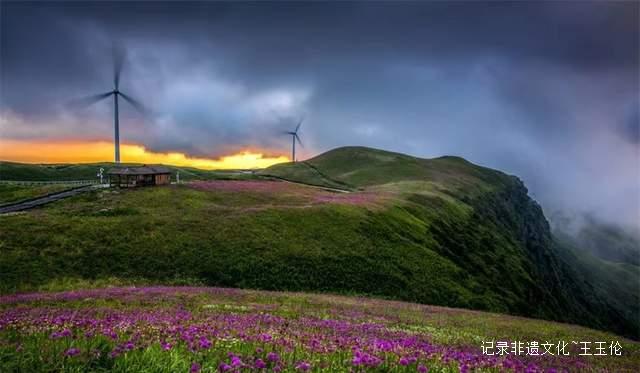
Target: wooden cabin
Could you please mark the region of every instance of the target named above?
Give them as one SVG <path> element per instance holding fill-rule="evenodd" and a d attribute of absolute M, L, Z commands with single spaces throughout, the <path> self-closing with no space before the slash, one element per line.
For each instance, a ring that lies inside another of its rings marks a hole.
<path fill-rule="evenodd" d="M 169 184 L 171 177 L 171 173 L 168 168 L 159 166 L 149 166 L 145 165 L 140 167 L 117 167 L 110 170 L 107 174 L 109 178 L 109 182 L 110 186 L 123 187 L 128 187 L 149 186 Z"/>

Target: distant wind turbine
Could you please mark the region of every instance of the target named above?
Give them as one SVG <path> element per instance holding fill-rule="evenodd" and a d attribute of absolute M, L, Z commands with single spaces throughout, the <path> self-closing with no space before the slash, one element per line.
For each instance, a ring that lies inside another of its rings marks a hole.
<path fill-rule="evenodd" d="M 113 73 L 114 75 L 113 79 L 114 87 L 111 91 L 104 93 L 88 96 L 84 98 L 78 99 L 71 102 L 72 106 L 81 107 L 87 107 L 97 102 L 107 98 L 113 95 L 114 99 L 114 131 L 115 153 L 115 162 L 120 164 L 120 150 L 119 127 L 119 97 L 121 97 L 144 115 L 147 111 L 141 103 L 119 90 L 120 77 L 125 58 L 125 51 L 121 48 L 114 46 L 113 51 Z"/>
<path fill-rule="evenodd" d="M 294 131 L 288 131 L 284 133 L 292 136 L 292 162 L 296 162 L 296 140 L 302 147 L 302 143 L 299 136 L 298 135 L 299 130 L 303 122 L 302 118 L 297 125 Z"/>

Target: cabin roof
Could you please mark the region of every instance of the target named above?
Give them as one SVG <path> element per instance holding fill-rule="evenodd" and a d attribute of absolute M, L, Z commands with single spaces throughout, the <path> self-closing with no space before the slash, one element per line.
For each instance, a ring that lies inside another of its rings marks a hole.
<path fill-rule="evenodd" d="M 141 175 L 164 174 L 170 174 L 171 172 L 168 168 L 160 166 L 148 166 L 144 166 L 136 167 L 118 167 L 110 169 L 107 174 L 112 175 Z"/>

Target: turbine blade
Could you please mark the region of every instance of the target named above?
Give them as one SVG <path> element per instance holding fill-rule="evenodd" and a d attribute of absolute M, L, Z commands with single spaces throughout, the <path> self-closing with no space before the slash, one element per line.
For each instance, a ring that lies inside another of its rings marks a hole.
<path fill-rule="evenodd" d="M 114 43 L 112 51 L 113 62 L 114 76 L 114 86 L 117 91 L 119 89 L 120 77 L 122 69 L 126 55 L 126 51 L 121 45 Z"/>
<path fill-rule="evenodd" d="M 142 104 L 138 101 L 127 95 L 119 91 L 119 95 L 135 108 L 137 110 L 142 114 L 146 116 L 149 114 L 149 110 Z"/>
<path fill-rule="evenodd" d="M 294 136 L 297 141 L 301 147 L 304 147 L 299 136 L 298 137 L 297 132 Z"/>
<path fill-rule="evenodd" d="M 108 92 L 104 93 L 98 94 L 76 99 L 71 101 L 66 105 L 72 108 L 85 108 L 95 103 L 112 95 L 114 92 Z"/>
<path fill-rule="evenodd" d="M 299 122 L 294 132 L 297 133 L 302 124 L 304 120 L 304 116 Z"/>

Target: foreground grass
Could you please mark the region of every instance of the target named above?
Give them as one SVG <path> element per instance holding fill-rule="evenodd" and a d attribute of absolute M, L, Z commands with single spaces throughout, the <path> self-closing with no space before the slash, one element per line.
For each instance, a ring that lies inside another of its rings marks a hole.
<path fill-rule="evenodd" d="M 610 334 L 570 325 L 480 312 L 354 297 L 212 288 L 166 287 L 123 287 L 55 293 L 24 294 L 0 297 L 0 370 L 4 372 L 84 371 L 161 372 L 267 370 L 272 371 L 341 371 L 456 372 L 470 369 L 478 371 L 541 371 L 559 368 L 570 371 L 636 371 L 640 363 L 640 344 Z M 487 341 L 524 342 L 569 342 L 568 356 L 482 355 L 481 345 Z M 620 342 L 622 356 L 580 356 L 580 349 L 570 341 L 604 342 Z"/>
<path fill-rule="evenodd" d="M 68 276 L 91 279 L 116 275 L 162 281 L 174 278 L 195 278 L 205 283 L 227 286 L 294 290 L 339 291 L 350 289 L 358 292 L 418 299 L 432 294 L 443 301 L 450 289 L 464 296 L 465 292 L 460 285 L 449 281 L 458 270 L 449 262 L 417 244 L 407 243 L 400 232 L 393 234 L 376 202 L 334 201 L 330 199 L 352 197 L 274 182 L 273 188 L 288 187 L 276 192 L 237 191 L 230 189 L 203 190 L 189 185 L 119 191 L 108 190 L 89 193 L 21 214 L 0 217 L 0 271 L 2 275 L 0 292 L 28 291 L 57 278 Z M 403 218 L 402 225 L 415 230 L 414 234 L 419 237 L 422 226 L 411 221 L 411 217 L 398 208 L 389 212 Z M 398 272 L 397 265 L 419 275 L 422 283 L 412 286 L 413 279 Z M 370 224 L 381 225 L 379 230 Z"/>

